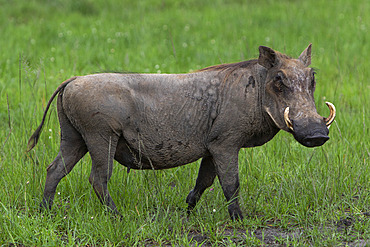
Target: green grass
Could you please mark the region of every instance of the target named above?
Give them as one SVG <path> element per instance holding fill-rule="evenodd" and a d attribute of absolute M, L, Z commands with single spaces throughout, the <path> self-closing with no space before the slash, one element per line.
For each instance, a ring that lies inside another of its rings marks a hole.
<path fill-rule="evenodd" d="M 178 246 L 199 245 L 203 242 L 207 245 L 268 245 L 273 243 L 285 245 L 342 246 L 370 241 L 370 137 L 370 110 L 369 55 L 370 2 L 365 0 L 339 1 L 252 1 L 193 1 L 96 1 L 0 0 L 0 48 L 0 245 L 39 246 L 81 245 L 136 246 L 171 245 Z M 88 154 L 59 185 L 53 209 L 49 212 L 38 212 L 47 166 L 56 156 L 59 146 L 59 127 L 54 103 L 38 145 L 31 153 L 25 153 L 27 140 L 40 121 L 47 101 L 59 83 L 72 76 L 108 71 L 120 71 L 176 73 L 187 72 L 215 64 L 245 60 L 258 57 L 258 45 L 265 45 L 297 57 L 309 43 L 313 43 L 313 57 L 312 66 L 318 69 L 315 97 L 318 112 L 327 117 L 326 99 L 337 106 L 337 118 L 330 130 L 330 139 L 323 147 L 308 149 L 298 144 L 290 134 L 281 132 L 272 141 L 261 147 L 242 150 L 240 154 L 241 206 L 246 217 L 243 222 L 231 222 L 227 212 L 227 205 L 218 181 L 203 196 L 191 216 L 187 219 L 185 198 L 194 185 L 199 163 L 163 171 L 131 171 L 128 175 L 125 168 L 116 163 L 109 186 L 112 196 L 123 215 L 122 222 L 112 218 L 99 203 L 88 181 L 91 166 Z"/>

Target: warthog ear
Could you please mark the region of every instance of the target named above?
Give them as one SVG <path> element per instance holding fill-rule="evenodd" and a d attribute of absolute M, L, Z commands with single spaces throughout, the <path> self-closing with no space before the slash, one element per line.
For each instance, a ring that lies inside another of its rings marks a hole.
<path fill-rule="evenodd" d="M 268 47 L 262 46 L 260 46 L 259 49 L 259 55 L 258 62 L 259 64 L 267 69 L 269 69 L 273 67 L 274 66 L 278 65 L 278 58 L 276 52 L 272 49 Z"/>
<path fill-rule="evenodd" d="M 299 57 L 299 59 L 307 68 L 311 63 L 311 50 L 312 44 L 309 44 L 307 48 L 303 51 Z"/>

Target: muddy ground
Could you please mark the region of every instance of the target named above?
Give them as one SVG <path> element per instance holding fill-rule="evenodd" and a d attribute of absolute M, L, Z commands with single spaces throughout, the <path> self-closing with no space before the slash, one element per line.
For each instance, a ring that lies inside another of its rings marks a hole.
<path fill-rule="evenodd" d="M 246 235 L 246 229 L 239 229 L 237 230 L 233 229 L 224 231 L 225 240 L 230 239 L 237 245 L 243 246 L 251 241 L 247 241 L 247 237 L 251 239 L 253 237 L 259 239 L 255 241 L 255 245 L 270 246 L 287 246 L 285 239 L 295 239 L 295 242 L 301 243 L 303 245 L 310 246 L 310 243 L 305 239 L 303 230 L 299 229 L 292 231 L 287 231 L 282 229 L 276 228 L 265 228 L 261 229 L 258 229 L 249 233 L 250 236 Z M 193 232 L 189 234 L 188 238 L 191 239 L 195 246 L 200 246 L 204 247 L 213 246 L 215 245 L 210 241 L 210 237 L 196 232 Z M 342 246 L 359 247 L 364 247 L 370 245 L 370 241 L 368 240 L 359 239 L 349 242 L 342 242 Z M 222 246 L 222 244 L 219 245 Z"/>

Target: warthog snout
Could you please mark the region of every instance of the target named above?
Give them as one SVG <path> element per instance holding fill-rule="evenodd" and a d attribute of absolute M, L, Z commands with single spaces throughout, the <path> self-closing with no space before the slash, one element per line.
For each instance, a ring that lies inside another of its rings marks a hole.
<path fill-rule="evenodd" d="M 320 123 L 315 122 L 313 123 L 311 122 L 303 124 L 301 122 L 303 121 L 293 121 L 294 130 L 295 130 L 293 134 L 296 140 L 303 145 L 307 147 L 314 147 L 323 145 L 329 138 L 328 133 L 329 135 L 329 131 L 324 121 Z"/>
<path fill-rule="evenodd" d="M 284 111 L 284 119 L 285 123 L 289 130 L 294 136 L 297 141 L 303 145 L 307 147 L 314 147 L 323 145 L 329 139 L 328 135 L 330 126 L 333 122 L 335 118 L 336 114 L 335 106 L 331 102 L 326 102 L 326 105 L 329 107 L 330 113 L 329 117 L 325 118 L 320 116 L 309 118 L 303 118 L 294 120 L 290 119 L 289 114 L 290 110 L 287 106 Z"/>
<path fill-rule="evenodd" d="M 305 137 L 302 142 L 305 146 L 310 147 L 314 147 L 323 145 L 329 138 L 327 135 L 324 135 L 319 133 L 319 134 L 312 136 Z"/>

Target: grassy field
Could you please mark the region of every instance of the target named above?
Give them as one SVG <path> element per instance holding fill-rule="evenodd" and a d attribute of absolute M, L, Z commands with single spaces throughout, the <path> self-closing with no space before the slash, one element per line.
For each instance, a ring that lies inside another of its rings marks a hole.
<path fill-rule="evenodd" d="M 130 1 L 54 0 L 0 1 L 0 246 L 35 246 L 85 245 L 92 246 L 252 246 L 260 245 L 323 246 L 350 246 L 370 244 L 370 84 L 369 80 L 370 54 L 370 2 L 366 0 L 308 1 L 283 0 L 279 1 L 164 0 Z M 88 154 L 59 185 L 53 209 L 49 212 L 40 212 L 39 208 L 47 167 L 57 154 L 59 146 L 59 126 L 54 103 L 38 146 L 31 153 L 25 153 L 28 139 L 40 121 L 47 101 L 58 84 L 71 76 L 110 71 L 125 71 L 159 73 L 180 73 L 193 71 L 210 65 L 246 60 L 258 57 L 258 45 L 264 45 L 297 57 L 309 43 L 313 43 L 313 66 L 318 70 L 315 96 L 318 112 L 326 117 L 329 113 L 324 101 L 332 101 L 337 106 L 337 118 L 330 130 L 330 139 L 324 146 L 312 149 L 301 146 L 289 134 L 281 132 L 272 141 L 261 147 L 242 150 L 240 154 L 241 206 L 246 218 L 241 222 L 232 222 L 227 212 L 227 205 L 218 181 L 203 196 L 191 216 L 187 218 L 185 198 L 195 183 L 199 162 L 186 166 L 163 171 L 132 171 L 128 174 L 125 168 L 116 163 L 110 185 L 111 194 L 123 216 L 121 221 L 111 217 L 101 205 L 88 182 L 91 163 Z"/>

